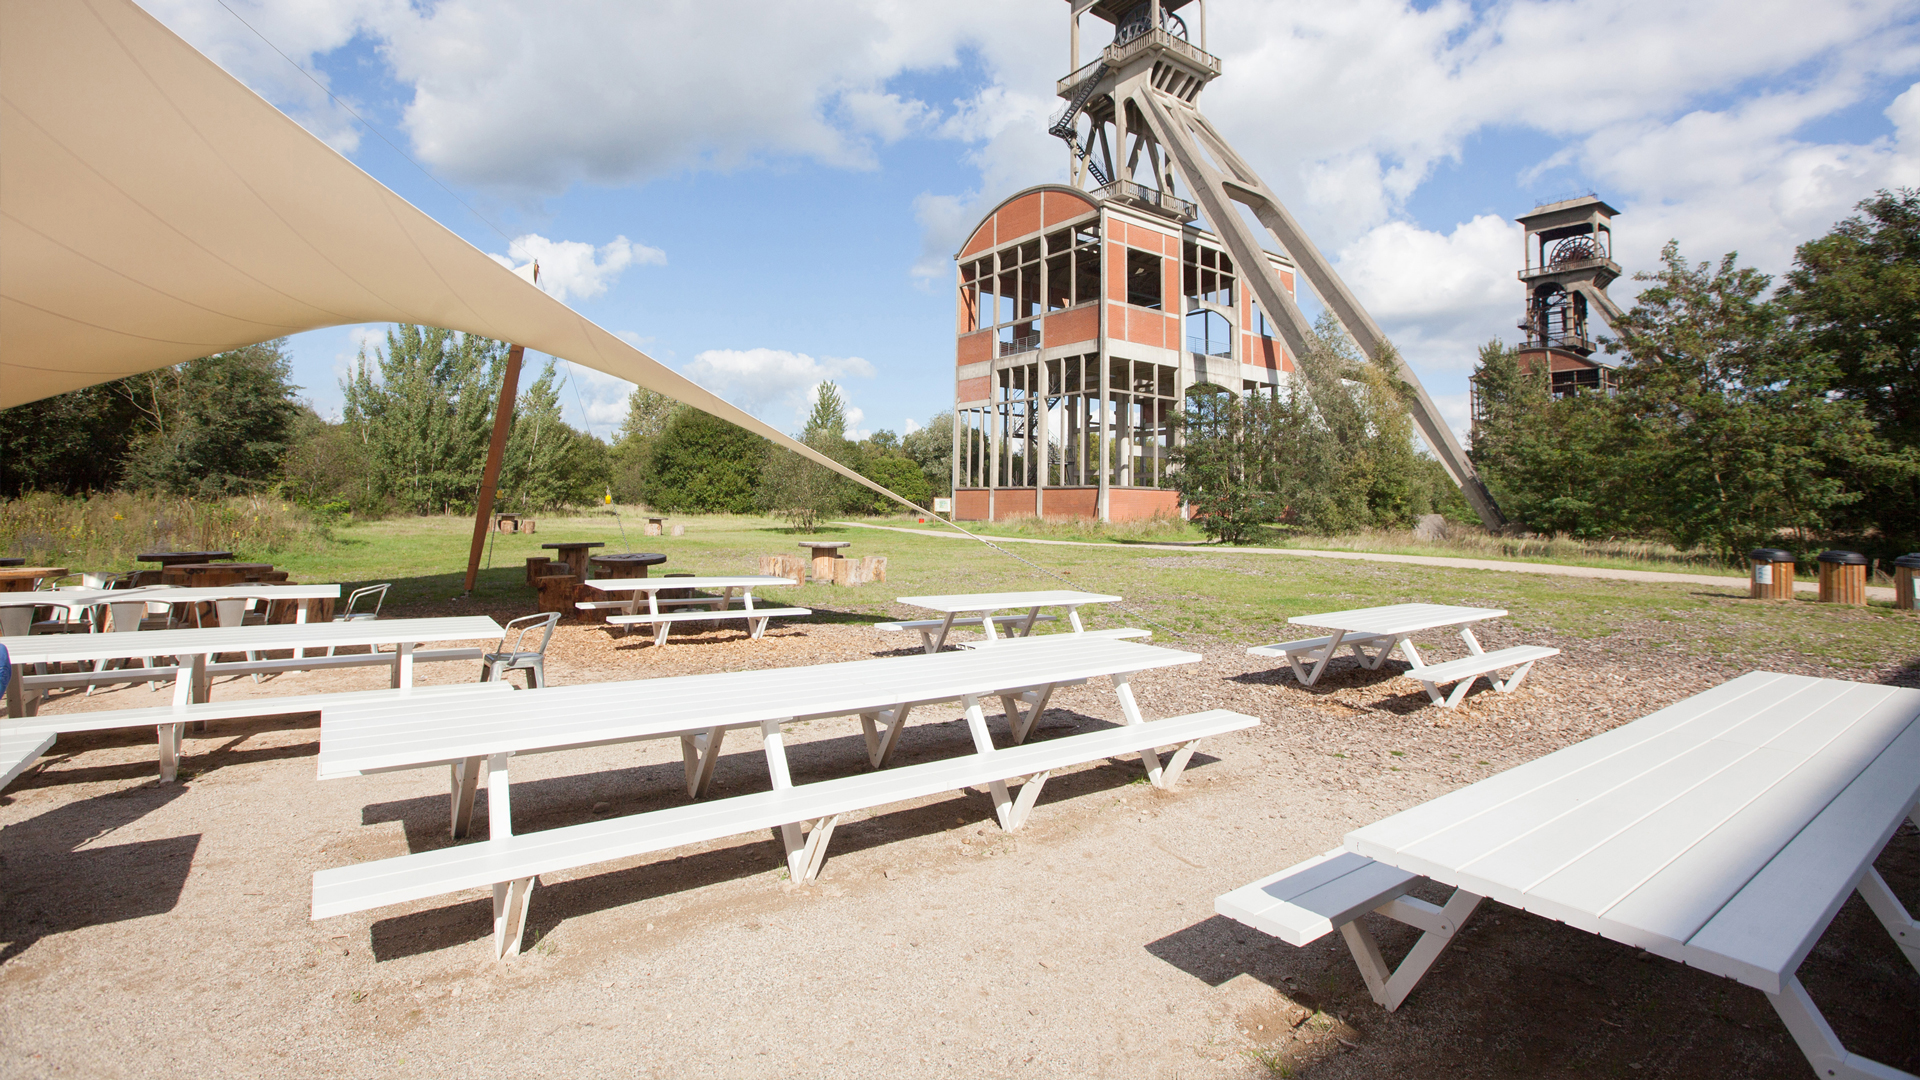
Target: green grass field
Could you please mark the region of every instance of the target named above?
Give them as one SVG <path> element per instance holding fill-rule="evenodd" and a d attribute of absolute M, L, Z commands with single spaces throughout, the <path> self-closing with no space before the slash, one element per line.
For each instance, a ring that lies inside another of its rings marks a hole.
<path fill-rule="evenodd" d="M 782 601 L 813 608 L 821 620 L 865 622 L 911 614 L 893 602 L 900 595 L 1072 587 L 1122 595 L 1127 604 L 1088 609 L 1092 626 L 1145 625 L 1167 644 L 1187 635 L 1251 644 L 1280 639 L 1288 615 L 1401 602 L 1442 602 L 1506 608 L 1515 627 L 1598 641 L 1630 629 L 1637 646 L 1764 665 L 1769 657 L 1798 654 L 1849 671 L 1920 660 L 1920 616 L 1879 604 L 1856 610 L 1811 602 L 1754 603 L 1740 590 L 1694 585 L 1650 584 L 1256 554 L 1211 546 L 1178 552 L 1119 544 L 1090 547 L 1020 544 L 996 550 L 974 541 L 829 525 L 804 535 L 852 541 L 848 554 L 888 556 L 889 582 L 856 589 L 809 584 L 780 594 Z M 643 516 L 606 512 L 540 519 L 537 535 L 490 535 L 476 598 L 533 610 L 532 593 L 524 584 L 524 560 L 548 541 L 601 540 L 605 551 L 657 551 L 669 557 L 660 572 L 753 573 L 762 554 L 798 553 L 799 535 L 775 521 L 751 517 L 689 516 L 669 520 L 685 527 L 685 536 L 645 537 Z M 398 518 L 337 528 L 326 547 L 275 559 L 299 581 L 394 582 L 388 605 L 407 614 L 443 613 L 460 592 L 471 533 L 470 518 Z"/>

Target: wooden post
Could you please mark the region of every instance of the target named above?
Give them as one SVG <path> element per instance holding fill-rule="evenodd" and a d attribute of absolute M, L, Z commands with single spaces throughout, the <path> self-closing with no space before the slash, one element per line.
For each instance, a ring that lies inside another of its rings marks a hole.
<path fill-rule="evenodd" d="M 469 595 L 475 586 L 484 545 L 514 406 L 524 347 L 518 345 L 510 345 L 487 457 L 477 503 L 474 529 L 463 591 Z"/>

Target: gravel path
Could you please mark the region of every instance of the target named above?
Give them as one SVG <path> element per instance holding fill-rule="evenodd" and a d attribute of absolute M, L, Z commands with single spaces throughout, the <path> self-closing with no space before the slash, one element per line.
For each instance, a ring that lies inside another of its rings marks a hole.
<path fill-rule="evenodd" d="M 1337 939 L 1294 950 L 1212 914 L 1213 896 L 1336 844 L 1347 830 L 1639 716 L 1740 673 L 1738 668 L 1635 647 L 1632 628 L 1603 642 L 1570 641 L 1514 696 L 1474 693 L 1457 713 L 1431 709 L 1415 683 L 1338 660 L 1311 690 L 1226 641 L 1181 640 L 1204 659 L 1135 681 L 1148 716 L 1225 706 L 1258 715 L 1261 727 L 1207 743 L 1175 792 L 1151 789 L 1131 760 L 1088 765 L 1054 777 L 1026 829 L 1002 834 L 982 792 L 943 794 L 843 821 L 818 884 L 793 886 L 771 836 L 745 836 L 543 878 L 534 895 L 528 954 L 504 965 L 491 960 L 489 903 L 467 894 L 315 923 L 306 916 L 315 870 L 446 845 L 446 777 L 429 771 L 316 783 L 314 716 L 225 725 L 189 737 L 181 785 L 154 784 L 152 736 L 116 732 L 73 737 L 0 799 L 0 1076 L 999 1077 L 1810 1076 L 1759 993 L 1494 904 L 1484 908 L 1408 1003 L 1390 1018 L 1371 1002 Z M 755 643 L 733 629 L 689 635 L 662 649 L 585 625 L 560 628 L 547 665 L 556 684 L 867 658 L 902 644 L 863 626 L 791 623 Z M 1920 980 L 1854 900 L 1802 972 L 1853 1050 L 1920 1070 Z M 520 758 L 515 765 L 515 829 L 530 831 L 683 802 L 678 746 L 659 743 Z M 845 774 L 865 763 L 856 721 L 806 724 L 789 737 L 796 782 Z M 1111 689 L 1099 683 L 1058 692 L 1036 738 L 1117 722 Z M 969 737 L 954 707 L 917 716 L 901 745 L 902 764 L 966 751 Z M 221 697 L 379 686 L 377 671 L 221 682 Z M 731 735 L 714 784 L 720 797 L 767 786 L 756 738 Z M 1898 892 L 1920 909 L 1920 837 L 1907 829 L 1880 864 Z M 147 705 L 155 696 L 137 688 L 51 702 L 47 712 Z M 428 665 L 426 681 L 471 677 L 463 665 Z M 1479 631 L 1491 648 L 1517 639 L 1498 622 Z M 1391 956 L 1409 941 L 1391 927 L 1380 934 Z"/>

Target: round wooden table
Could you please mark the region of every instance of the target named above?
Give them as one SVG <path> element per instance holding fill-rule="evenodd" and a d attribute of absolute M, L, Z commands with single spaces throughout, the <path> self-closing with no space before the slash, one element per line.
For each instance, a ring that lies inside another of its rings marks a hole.
<path fill-rule="evenodd" d="M 810 559 L 837 558 L 839 549 L 849 546 L 851 542 L 818 540 L 798 541 L 800 547 L 810 549 Z"/>
<path fill-rule="evenodd" d="M 658 553 L 615 553 L 590 556 L 589 562 L 611 578 L 644 578 L 648 576 L 648 567 L 664 563 L 668 556 Z"/>
<path fill-rule="evenodd" d="M 136 556 L 137 561 L 156 562 L 164 568 L 182 564 L 202 563 L 220 560 L 231 560 L 235 557 L 232 551 L 182 551 L 180 552 L 163 552 L 147 553 Z"/>
<path fill-rule="evenodd" d="M 191 587 L 206 585 L 228 584 L 237 581 L 257 581 L 274 569 L 272 564 L 231 562 L 215 563 L 200 562 L 196 563 L 177 563 L 164 568 L 162 580 L 164 584 L 181 584 Z"/>
<path fill-rule="evenodd" d="M 587 579 L 587 563 L 589 549 L 605 546 L 603 542 L 554 542 L 541 544 L 542 549 L 552 549 L 559 553 L 558 558 L 569 566 L 571 574 L 582 583 Z"/>

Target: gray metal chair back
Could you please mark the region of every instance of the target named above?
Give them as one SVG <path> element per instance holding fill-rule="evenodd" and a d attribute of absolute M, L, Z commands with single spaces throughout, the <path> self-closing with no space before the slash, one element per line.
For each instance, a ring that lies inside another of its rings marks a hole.
<path fill-rule="evenodd" d="M 332 621 L 340 622 L 376 619 L 391 582 L 356 589 L 350 593 L 344 606 L 340 613 L 335 615 Z M 368 611 L 359 611 L 355 609 L 359 601 L 368 596 L 373 597 L 373 608 Z"/>
<path fill-rule="evenodd" d="M 529 671 L 530 688 L 544 688 L 544 653 L 560 616 L 559 612 L 544 612 L 511 620 L 506 626 L 498 649 L 481 657 L 483 666 L 481 681 L 492 681 L 504 678 L 507 672 L 517 669 Z M 526 649 L 528 636 L 540 630 L 539 644 L 533 649 Z M 513 640 L 512 648 L 508 647 L 508 638 Z"/>

